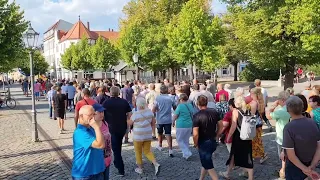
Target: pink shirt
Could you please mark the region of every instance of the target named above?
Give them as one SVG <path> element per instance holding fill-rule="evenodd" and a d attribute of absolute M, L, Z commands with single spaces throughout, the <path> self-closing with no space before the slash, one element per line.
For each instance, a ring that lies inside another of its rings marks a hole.
<path fill-rule="evenodd" d="M 40 92 L 41 84 L 40 83 L 36 83 L 35 85 L 34 83 L 34 92 Z"/>
<path fill-rule="evenodd" d="M 111 158 L 112 153 L 111 148 L 111 134 L 110 134 L 107 122 L 103 122 L 101 128 L 102 133 L 104 137 L 105 143 L 104 156 L 104 160 L 106 167 L 109 167 L 111 163 L 112 157 Z"/>
<path fill-rule="evenodd" d="M 228 92 L 224 90 L 220 90 L 216 95 L 215 97 L 215 101 L 218 102 L 219 102 L 219 99 L 220 95 L 224 94 L 226 98 L 226 101 L 230 100 L 229 99 L 229 93 Z"/>

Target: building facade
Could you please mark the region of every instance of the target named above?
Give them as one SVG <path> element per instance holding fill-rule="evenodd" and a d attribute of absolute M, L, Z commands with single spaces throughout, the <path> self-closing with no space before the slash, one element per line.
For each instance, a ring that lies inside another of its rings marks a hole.
<path fill-rule="evenodd" d="M 59 20 L 44 33 L 44 55 L 46 59 L 50 66 L 50 74 L 53 78 L 58 79 L 70 79 L 77 78 L 75 79 L 89 78 L 100 79 L 113 77 L 112 73 L 108 72 L 98 71 L 89 70 L 85 72 L 83 71 L 70 71 L 62 67 L 61 62 L 61 58 L 64 53 L 72 44 L 77 43 L 84 37 L 88 38 L 89 44 L 94 44 L 99 37 L 103 37 L 112 41 L 118 38 L 118 32 L 115 32 L 112 28 L 107 31 L 94 31 L 90 30 L 90 25 L 88 21 L 86 27 L 80 19 L 76 24 L 72 24 L 63 20 Z"/>

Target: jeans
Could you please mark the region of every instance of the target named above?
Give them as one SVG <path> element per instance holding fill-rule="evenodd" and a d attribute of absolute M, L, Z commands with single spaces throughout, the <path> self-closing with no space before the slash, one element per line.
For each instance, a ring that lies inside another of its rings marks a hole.
<path fill-rule="evenodd" d="M 207 170 L 212 169 L 214 168 L 212 160 L 212 155 L 215 150 L 216 150 L 217 144 L 215 140 L 204 140 L 206 141 L 199 142 L 199 150 L 200 160 L 203 168 Z"/>
<path fill-rule="evenodd" d="M 114 156 L 114 164 L 115 166 L 118 170 L 120 174 L 124 174 L 124 165 L 121 153 L 122 149 L 122 141 L 125 134 L 125 132 L 121 133 L 111 133 L 111 140 L 112 148 Z"/>
<path fill-rule="evenodd" d="M 265 112 L 264 112 L 261 114 L 262 118 L 265 122 L 268 127 L 269 128 L 273 127 L 272 126 L 270 122 L 267 118 Z"/>
<path fill-rule="evenodd" d="M 291 161 L 287 159 L 286 162 L 285 172 L 286 180 L 303 180 L 308 177 L 302 172 L 302 170 L 295 166 Z M 312 162 L 306 163 L 305 163 L 301 162 L 308 167 L 311 163 Z"/>
<path fill-rule="evenodd" d="M 178 145 L 182 152 L 183 153 L 183 157 L 188 157 L 192 155 L 192 152 L 190 150 L 189 143 L 190 135 L 191 137 L 192 128 L 176 128 L 176 138 Z"/>
<path fill-rule="evenodd" d="M 106 168 L 104 172 L 103 171 L 104 176 L 104 180 L 109 180 L 110 166 L 106 167 Z"/>
<path fill-rule="evenodd" d="M 53 110 L 52 106 L 53 105 L 49 104 L 49 117 L 52 118 Z"/>
<path fill-rule="evenodd" d="M 75 110 L 74 103 L 74 99 L 68 99 L 68 106 L 70 109 L 74 108 Z"/>
<path fill-rule="evenodd" d="M 98 173 L 100 174 L 92 175 L 87 177 L 79 178 L 72 177 L 73 180 L 104 180 L 104 176 L 103 173 Z"/>

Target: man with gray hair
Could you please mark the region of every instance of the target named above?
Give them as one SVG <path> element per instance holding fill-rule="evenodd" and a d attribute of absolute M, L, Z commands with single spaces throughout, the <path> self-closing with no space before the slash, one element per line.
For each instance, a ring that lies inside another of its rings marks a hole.
<path fill-rule="evenodd" d="M 156 113 L 157 128 L 158 134 L 158 146 L 156 147 L 160 152 L 162 149 L 163 132 L 165 135 L 168 143 L 169 149 L 169 156 L 173 158 L 172 145 L 171 129 L 172 123 L 172 108 L 175 109 L 175 103 L 168 94 L 168 88 L 165 84 L 160 87 L 160 95 L 156 97 L 155 102 L 154 101 L 153 113 Z"/>
<path fill-rule="evenodd" d="M 120 89 L 116 86 L 114 86 L 110 88 L 110 92 L 111 98 L 105 100 L 103 104 L 102 104 L 105 109 L 105 121 L 108 123 L 111 136 L 112 149 L 114 153 L 114 164 L 117 169 L 120 176 L 124 176 L 124 165 L 121 153 L 122 143 L 122 141 L 128 129 L 127 120 L 131 118 L 132 110 L 127 100 L 123 99 L 119 97 L 120 93 Z"/>
<path fill-rule="evenodd" d="M 200 93 L 208 98 L 208 102 L 214 102 L 214 98 L 212 93 L 208 91 L 207 90 L 205 85 L 203 84 L 201 84 L 200 87 Z M 197 95 L 196 100 L 198 97 Z"/>
<path fill-rule="evenodd" d="M 272 119 L 276 121 L 276 140 L 279 158 L 282 151 L 283 135 L 283 130 L 286 125 L 289 121 L 290 119 L 290 115 L 287 111 L 286 102 L 290 95 L 288 91 L 281 91 L 278 96 L 277 99 L 268 111 L 266 111 L 266 117 L 270 120 Z M 279 172 L 279 177 L 281 178 L 285 178 L 285 161 L 282 161 L 282 166 Z"/>
<path fill-rule="evenodd" d="M 304 117 L 302 114 L 304 108 L 303 101 L 299 97 L 295 96 L 291 96 L 286 102 L 287 111 L 291 117 L 291 122 L 287 124 L 284 128 L 283 135 L 283 143 L 282 145 L 285 152 L 280 153 L 283 161 L 284 159 L 284 153 L 286 156 L 285 179 L 289 180 L 304 179 L 308 177 L 313 177 L 313 179 L 320 179 L 318 173 L 312 170 L 318 163 L 320 159 L 320 133 L 318 128 L 315 122 L 311 119 Z"/>

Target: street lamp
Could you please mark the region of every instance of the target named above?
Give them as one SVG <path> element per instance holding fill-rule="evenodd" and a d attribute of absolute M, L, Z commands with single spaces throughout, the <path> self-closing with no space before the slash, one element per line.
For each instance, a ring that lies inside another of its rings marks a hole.
<path fill-rule="evenodd" d="M 30 65 L 30 74 L 31 84 L 32 102 L 32 126 L 33 124 L 32 133 L 32 139 L 34 142 L 38 142 L 39 141 L 38 134 L 36 113 L 35 102 L 34 83 L 34 76 L 33 57 L 33 51 L 36 47 L 39 35 L 39 33 L 37 33 L 32 27 L 30 22 L 27 31 L 23 35 L 26 47 L 27 48 L 29 49 Z"/>
<path fill-rule="evenodd" d="M 136 77 L 135 76 L 136 80 L 139 80 L 139 68 L 138 64 L 139 58 L 137 53 L 136 52 L 133 56 L 133 60 L 136 66 L 136 75 L 135 73 Z"/>

